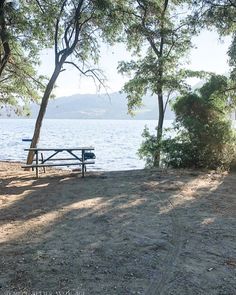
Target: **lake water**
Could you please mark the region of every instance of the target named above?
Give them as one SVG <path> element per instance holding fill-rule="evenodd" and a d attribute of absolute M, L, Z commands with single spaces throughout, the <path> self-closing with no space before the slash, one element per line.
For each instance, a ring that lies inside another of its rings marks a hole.
<path fill-rule="evenodd" d="M 96 161 L 92 168 L 94 170 L 121 170 L 138 169 L 143 168 L 145 163 L 138 157 L 137 152 L 143 139 L 141 135 L 146 124 L 154 134 L 157 122 L 153 120 L 78 120 L 44 119 L 40 141 L 37 147 L 66 147 L 95 146 Z M 31 138 L 33 133 L 35 120 L 29 119 L 0 119 L 0 160 L 21 161 L 26 161 L 27 153 L 23 150 L 29 147 L 30 142 L 22 142 L 22 138 Z M 165 120 L 164 127 L 170 127 L 172 122 L 171 120 Z M 236 126 L 236 120 L 233 125 Z"/>
<path fill-rule="evenodd" d="M 43 124 L 40 141 L 37 147 L 66 147 L 95 146 L 96 163 L 93 167 L 94 170 L 119 170 L 138 169 L 144 167 L 144 162 L 138 158 L 137 152 L 143 139 L 141 135 L 145 125 L 149 127 L 151 131 L 155 132 L 156 121 L 148 120 L 146 121 L 140 120 L 65 120 L 46 119 Z M 22 142 L 22 138 L 31 138 L 33 133 L 35 120 L 27 119 L 0 119 L 0 160 L 21 161 L 25 161 L 27 154 L 23 149 L 29 147 L 30 142 Z M 168 127 L 171 125 L 171 121 L 166 121 L 164 126 Z"/>

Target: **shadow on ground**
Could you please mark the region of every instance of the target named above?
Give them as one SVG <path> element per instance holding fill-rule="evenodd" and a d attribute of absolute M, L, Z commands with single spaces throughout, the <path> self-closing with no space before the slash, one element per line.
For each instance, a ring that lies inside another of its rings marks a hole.
<path fill-rule="evenodd" d="M 27 175 L 6 177 L 2 179 L 1 194 L 2 205 L 0 210 L 1 234 L 1 263 L 0 286 L 1 294 L 7 291 L 53 291 L 64 291 L 74 295 L 77 291 L 83 294 L 198 294 L 235 294 L 236 286 L 236 215 L 235 183 L 236 174 L 222 175 L 201 172 L 181 171 L 140 170 L 104 173 L 90 175 L 84 179 L 75 175 L 49 175 L 33 180 Z"/>

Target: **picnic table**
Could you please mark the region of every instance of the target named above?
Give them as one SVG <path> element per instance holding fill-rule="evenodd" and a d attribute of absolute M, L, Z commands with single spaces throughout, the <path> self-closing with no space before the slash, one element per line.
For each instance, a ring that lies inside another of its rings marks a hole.
<path fill-rule="evenodd" d="M 95 155 L 93 152 L 95 147 L 86 147 L 64 148 L 43 148 L 38 147 L 34 148 L 28 148 L 23 150 L 28 151 L 33 151 L 35 155 L 33 164 L 26 164 L 21 167 L 24 168 L 29 168 L 36 169 L 36 176 L 38 179 L 39 173 L 39 168 L 51 167 L 56 166 L 66 166 L 77 165 L 81 166 L 82 173 L 82 177 L 84 177 L 86 169 L 86 165 L 93 164 L 95 163 L 94 158 L 95 160 Z M 56 157 L 60 153 L 69 154 L 69 158 L 68 156 L 60 158 Z M 47 153 L 47 156 L 44 158 L 42 153 Z M 39 159 L 39 154 L 41 154 L 41 159 Z"/>

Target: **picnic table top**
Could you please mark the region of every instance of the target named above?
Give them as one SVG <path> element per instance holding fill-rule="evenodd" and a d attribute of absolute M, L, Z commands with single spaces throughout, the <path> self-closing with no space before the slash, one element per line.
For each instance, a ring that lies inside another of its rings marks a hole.
<path fill-rule="evenodd" d="M 91 146 L 89 147 L 76 147 L 72 148 L 68 147 L 64 148 L 40 148 L 42 147 L 34 148 L 28 148 L 23 150 L 28 151 L 77 151 L 94 150 L 95 148 Z"/>

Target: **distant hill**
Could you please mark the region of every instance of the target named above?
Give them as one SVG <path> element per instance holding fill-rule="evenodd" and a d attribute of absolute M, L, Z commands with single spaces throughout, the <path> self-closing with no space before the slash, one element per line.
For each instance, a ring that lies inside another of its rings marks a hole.
<path fill-rule="evenodd" d="M 157 100 L 155 97 L 148 96 L 144 98 L 143 103 L 144 104 L 142 108 L 137 110 L 135 117 L 133 117 L 127 114 L 127 100 L 124 94 L 117 93 L 113 93 L 108 96 L 104 94 L 105 95 L 87 94 L 78 94 L 66 97 L 63 97 L 52 100 L 49 103 L 46 114 L 46 118 L 55 119 L 137 119 L 157 119 L 158 115 Z M 37 114 L 39 109 L 38 105 L 34 104 L 31 108 L 32 111 L 31 118 L 35 118 Z M 168 106 L 166 113 L 166 119 L 173 119 L 174 115 Z"/>
<path fill-rule="evenodd" d="M 80 94 L 54 99 L 49 102 L 46 114 L 46 118 L 53 119 L 114 119 L 127 120 L 131 119 L 138 120 L 156 120 L 158 117 L 157 98 L 149 96 L 144 97 L 143 102 L 143 107 L 137 110 L 135 116 L 133 117 L 127 114 L 127 100 L 124 94 L 117 93 L 113 93 L 108 97 L 107 95 L 85 94 L 84 95 Z M 0 111 L 0 118 L 22 118 L 15 115 L 15 113 L 3 107 Z M 30 118 L 36 118 L 39 109 L 39 105 L 33 104 L 31 106 L 31 114 Z M 170 120 L 174 120 L 174 114 L 168 105 L 166 112 L 165 119 Z M 236 113 L 232 113 L 231 119 L 236 120 Z"/>

